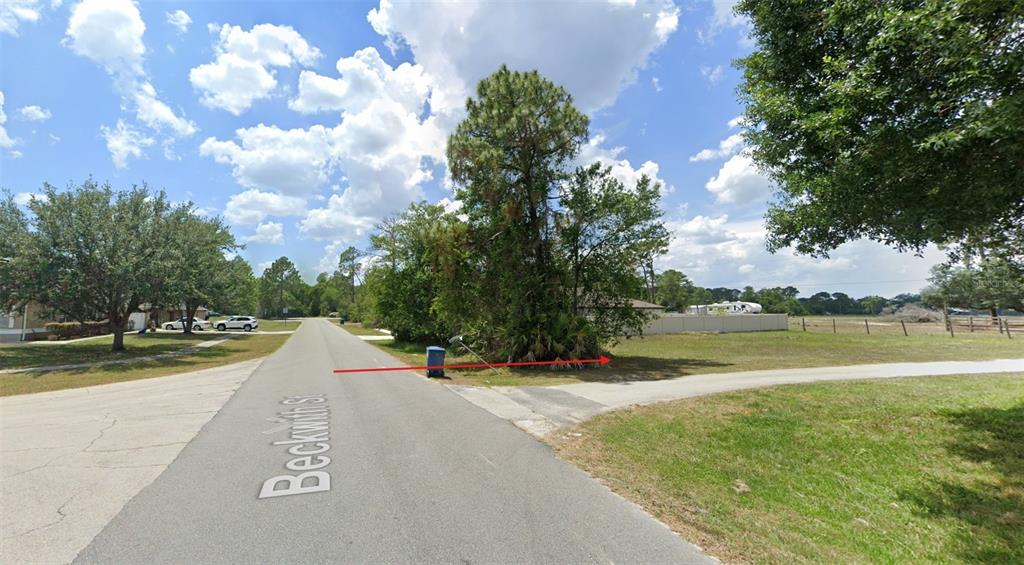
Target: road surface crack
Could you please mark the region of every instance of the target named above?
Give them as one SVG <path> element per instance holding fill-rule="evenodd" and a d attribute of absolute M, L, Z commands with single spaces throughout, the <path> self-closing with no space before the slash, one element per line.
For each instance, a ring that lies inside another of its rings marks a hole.
<path fill-rule="evenodd" d="M 90 451 L 90 448 L 98 441 L 103 438 L 104 434 L 114 426 L 119 421 L 115 417 L 110 424 L 106 427 L 100 430 L 99 435 L 92 440 L 86 447 L 81 450 L 83 452 L 99 452 L 99 450 L 95 451 Z"/>
<path fill-rule="evenodd" d="M 107 453 L 129 451 L 133 451 L 152 448 L 186 444 L 189 442 L 183 441 L 181 442 L 174 442 L 159 444 L 147 445 L 135 447 L 127 448 L 103 450 L 93 450 L 89 453 Z"/>
<path fill-rule="evenodd" d="M 64 454 L 59 454 L 53 457 L 52 457 L 42 464 L 13 474 L 6 477 L 8 479 L 27 473 L 38 470 L 44 468 L 48 466 Z"/>
<path fill-rule="evenodd" d="M 58 524 L 64 520 L 67 516 L 65 509 L 67 506 L 77 495 L 73 495 L 57 508 L 56 512 L 59 517 L 57 520 L 14 535 L 12 537 L 21 537 L 42 529 L 48 528 Z"/>

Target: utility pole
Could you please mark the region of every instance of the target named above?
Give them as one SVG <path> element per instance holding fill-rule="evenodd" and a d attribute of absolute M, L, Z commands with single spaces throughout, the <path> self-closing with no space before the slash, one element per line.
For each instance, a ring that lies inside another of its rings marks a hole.
<path fill-rule="evenodd" d="M 25 341 L 27 325 L 27 321 L 29 313 L 29 304 L 27 300 L 24 305 L 23 314 L 23 319 L 21 335 L 20 341 L 24 342 Z"/>

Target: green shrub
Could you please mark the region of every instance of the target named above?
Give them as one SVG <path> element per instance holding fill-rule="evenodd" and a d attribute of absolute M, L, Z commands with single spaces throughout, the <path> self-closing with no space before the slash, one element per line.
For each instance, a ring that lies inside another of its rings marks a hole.
<path fill-rule="evenodd" d="M 105 321 L 96 321 L 83 324 L 79 322 L 52 322 L 45 324 L 46 330 L 61 339 L 70 339 L 80 337 L 86 337 L 104 334 L 110 332 L 109 322 Z"/>

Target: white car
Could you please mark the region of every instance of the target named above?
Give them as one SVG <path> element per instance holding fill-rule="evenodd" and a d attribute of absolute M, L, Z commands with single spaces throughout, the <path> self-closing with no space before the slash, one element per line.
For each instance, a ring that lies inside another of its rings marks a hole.
<path fill-rule="evenodd" d="M 232 316 L 225 320 L 218 321 L 215 326 L 218 331 L 224 331 L 228 329 L 241 329 L 247 332 L 258 328 L 259 323 L 255 317 L 249 316 Z"/>
<path fill-rule="evenodd" d="M 181 330 L 185 328 L 186 319 L 183 317 L 175 321 L 166 323 L 162 326 L 167 330 Z M 211 327 L 212 325 L 209 321 L 193 318 L 192 323 L 192 331 L 202 331 Z"/>

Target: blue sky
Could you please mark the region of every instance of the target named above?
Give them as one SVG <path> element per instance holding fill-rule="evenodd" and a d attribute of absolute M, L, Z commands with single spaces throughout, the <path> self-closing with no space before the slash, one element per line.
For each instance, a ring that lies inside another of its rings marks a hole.
<path fill-rule="evenodd" d="M 734 119 L 742 113 L 734 92 L 741 76 L 731 63 L 752 49 L 745 22 L 731 13 L 731 1 L 609 1 L 544 3 L 258 2 L 133 2 L 125 0 L 71 2 L 18 0 L 0 5 L 0 92 L 0 184 L 23 202 L 45 182 L 61 186 L 91 177 L 121 188 L 145 181 L 179 201 L 191 200 L 205 213 L 223 215 L 246 248 L 242 253 L 257 269 L 283 254 L 295 261 L 307 279 L 333 267 L 339 251 L 350 244 L 365 248 L 373 223 L 415 201 L 452 199 L 444 167 L 444 144 L 476 82 L 504 62 L 515 69 L 534 69 L 567 88 L 591 118 L 591 139 L 580 156 L 581 163 L 601 159 L 627 184 L 646 172 L 666 185 L 663 202 L 674 243 L 659 267 L 680 269 L 703 286 L 797 285 L 806 296 L 819 290 L 888 295 L 919 289 L 942 253 L 928 248 L 924 258 L 898 254 L 872 242 L 848 243 L 826 260 L 765 252 L 762 218 L 772 187 L 747 158 Z"/>

